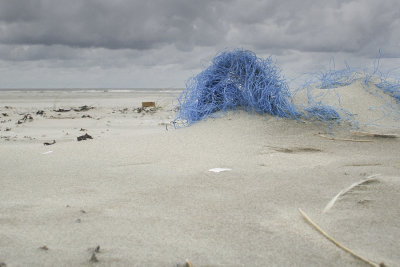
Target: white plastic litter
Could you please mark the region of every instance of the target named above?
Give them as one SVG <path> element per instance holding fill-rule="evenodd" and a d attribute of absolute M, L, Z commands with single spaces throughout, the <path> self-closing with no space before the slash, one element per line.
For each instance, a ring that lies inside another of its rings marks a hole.
<path fill-rule="evenodd" d="M 43 155 L 52 153 L 54 151 L 48 151 L 46 152 L 41 153 L 43 154 Z"/>
<path fill-rule="evenodd" d="M 227 168 L 213 168 L 208 170 L 211 172 L 213 172 L 217 173 L 225 171 L 231 171 L 231 169 Z"/>

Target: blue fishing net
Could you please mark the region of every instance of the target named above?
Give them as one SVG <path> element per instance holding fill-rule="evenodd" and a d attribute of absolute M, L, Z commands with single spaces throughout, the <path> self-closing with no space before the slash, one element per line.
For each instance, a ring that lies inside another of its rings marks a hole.
<path fill-rule="evenodd" d="M 263 59 L 257 57 L 253 52 L 244 50 L 235 50 L 230 52 L 224 52 L 216 56 L 213 60 L 210 66 L 187 82 L 186 88 L 179 98 L 179 112 L 176 120 L 188 125 L 205 118 L 218 111 L 225 111 L 240 108 L 250 112 L 256 112 L 262 114 L 266 113 L 281 117 L 297 118 L 298 113 L 292 101 L 288 86 L 284 79 L 281 77 L 279 69 L 274 64 L 271 58 Z"/>
<path fill-rule="evenodd" d="M 396 99 L 397 104 L 400 104 L 400 82 L 386 77 L 378 71 L 379 65 L 379 59 L 372 71 L 361 71 L 351 68 L 346 63 L 346 68 L 339 70 L 332 68 L 324 72 L 311 73 L 305 83 L 299 88 L 291 92 L 286 81 L 281 75 L 279 69 L 270 58 L 265 59 L 259 58 L 253 52 L 245 50 L 233 50 L 218 54 L 213 60 L 211 65 L 197 75 L 188 80 L 186 87 L 178 99 L 179 103 L 179 111 L 174 123 L 180 125 L 188 125 L 208 117 L 230 110 L 238 109 L 281 117 L 296 119 L 300 118 L 313 121 L 319 121 L 327 123 L 347 121 L 355 125 L 359 124 L 354 119 L 353 115 L 342 107 L 339 94 L 336 93 L 335 88 L 346 86 L 359 81 L 369 93 L 372 86 Z M 292 95 L 305 90 L 307 95 L 306 103 L 299 103 L 295 106 Z M 327 97 L 331 98 L 333 93 L 337 99 L 336 103 L 328 104 Z M 396 110 L 393 103 L 388 103 L 391 111 Z M 373 82 L 376 77 L 380 77 L 380 82 Z"/>

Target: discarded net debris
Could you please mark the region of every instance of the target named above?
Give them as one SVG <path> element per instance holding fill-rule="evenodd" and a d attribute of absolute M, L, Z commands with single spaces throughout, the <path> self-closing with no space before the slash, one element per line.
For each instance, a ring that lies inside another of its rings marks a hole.
<path fill-rule="evenodd" d="M 181 95 L 178 100 L 180 105 L 178 115 L 176 121 L 188 125 L 205 118 L 218 111 L 224 111 L 241 108 L 249 112 L 256 112 L 262 114 L 266 113 L 281 117 L 296 118 L 298 114 L 292 101 L 288 86 L 284 78 L 280 76 L 280 71 L 274 64 L 271 58 L 263 59 L 257 57 L 253 52 L 245 50 L 236 50 L 229 52 L 224 52 L 216 56 L 210 66 L 187 82 L 186 89 Z"/>
<path fill-rule="evenodd" d="M 344 108 L 338 92 L 335 88 L 347 86 L 356 82 L 361 84 L 368 93 L 373 94 L 380 98 L 383 105 L 373 108 L 381 110 L 382 117 L 391 116 L 398 121 L 400 117 L 400 112 L 398 108 L 400 103 L 400 80 L 392 77 L 388 74 L 384 74 L 379 71 L 379 60 L 372 71 L 351 68 L 346 63 L 346 68 L 337 71 L 334 67 L 326 71 L 320 71 L 316 73 L 305 74 L 306 79 L 300 88 L 290 90 L 286 80 L 280 75 L 280 70 L 274 63 L 271 58 L 263 59 L 256 56 L 253 52 L 245 50 L 233 50 L 218 54 L 207 68 L 187 81 L 186 88 L 178 98 L 179 106 L 178 114 L 173 123 L 177 126 L 187 126 L 211 116 L 218 116 L 219 112 L 238 109 L 281 117 L 323 122 L 329 125 L 345 121 L 354 127 L 358 127 L 358 123 L 354 114 Z M 376 123 L 381 119 L 376 119 L 368 124 Z M 381 93 L 391 96 L 391 98 L 383 97 Z M 302 104 L 297 101 L 303 99 Z"/>

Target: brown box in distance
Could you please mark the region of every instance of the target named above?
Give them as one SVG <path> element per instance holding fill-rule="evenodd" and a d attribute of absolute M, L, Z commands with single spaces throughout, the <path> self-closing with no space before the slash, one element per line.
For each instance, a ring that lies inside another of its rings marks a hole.
<path fill-rule="evenodd" d="M 142 108 L 149 107 L 155 107 L 155 102 L 142 102 Z"/>

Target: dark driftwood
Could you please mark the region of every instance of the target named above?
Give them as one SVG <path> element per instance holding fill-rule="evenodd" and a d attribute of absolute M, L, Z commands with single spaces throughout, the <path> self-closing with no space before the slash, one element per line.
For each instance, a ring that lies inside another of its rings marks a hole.
<path fill-rule="evenodd" d="M 55 144 L 57 142 L 54 140 L 51 142 L 45 142 L 42 144 L 46 145 L 46 146 Z"/>
<path fill-rule="evenodd" d="M 93 137 L 86 133 L 87 134 L 77 137 L 77 141 L 80 141 L 89 139 L 93 139 Z"/>

